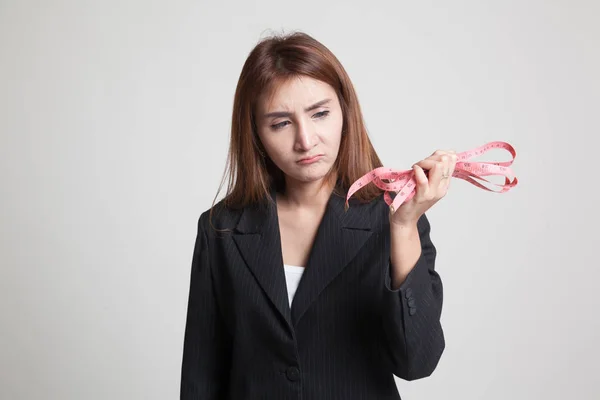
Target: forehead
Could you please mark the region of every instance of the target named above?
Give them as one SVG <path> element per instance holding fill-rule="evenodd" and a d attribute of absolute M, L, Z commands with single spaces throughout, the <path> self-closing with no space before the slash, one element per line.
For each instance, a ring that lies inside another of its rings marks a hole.
<path fill-rule="evenodd" d="M 260 97 L 258 104 L 259 108 L 262 112 L 281 111 L 296 111 L 322 100 L 326 98 L 335 98 L 337 97 L 333 88 L 327 83 L 305 76 L 291 78 L 275 86 L 271 91 Z"/>

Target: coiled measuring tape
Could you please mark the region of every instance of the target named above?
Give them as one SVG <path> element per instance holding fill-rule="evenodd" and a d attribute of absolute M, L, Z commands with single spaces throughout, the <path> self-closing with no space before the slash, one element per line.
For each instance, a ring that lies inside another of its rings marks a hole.
<path fill-rule="evenodd" d="M 509 143 L 498 141 L 494 141 L 474 149 L 457 154 L 457 162 L 452 176 L 466 181 L 482 189 L 498 193 L 506 192 L 516 186 L 518 181 L 510 167 L 516 157 L 516 151 Z M 349 207 L 349 200 L 353 194 L 371 182 L 384 191 L 384 199 L 393 212 L 399 208 L 402 203 L 411 199 L 415 195 L 416 181 L 414 169 L 399 171 L 386 167 L 379 167 L 366 174 L 353 183 L 349 189 L 346 200 L 345 209 Z M 467 161 L 493 149 L 506 149 L 512 156 L 512 160 L 499 162 L 479 162 Z M 492 175 L 500 175 L 505 177 L 505 184 L 499 185 L 482 177 Z M 492 190 L 476 180 L 477 179 L 499 187 L 499 190 Z M 390 192 L 395 192 L 396 196 L 392 199 Z"/>

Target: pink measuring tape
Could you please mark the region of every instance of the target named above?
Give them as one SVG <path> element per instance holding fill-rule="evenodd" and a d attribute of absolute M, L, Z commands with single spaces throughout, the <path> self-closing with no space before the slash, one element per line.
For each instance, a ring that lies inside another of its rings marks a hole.
<path fill-rule="evenodd" d="M 505 192 L 517 185 L 518 180 L 509 167 L 516 157 L 516 151 L 511 145 L 505 142 L 495 141 L 474 149 L 457 154 L 458 159 L 452 176 L 466 181 L 482 189 L 499 193 Z M 416 182 L 413 169 L 401 171 L 396 171 L 391 168 L 379 167 L 366 174 L 353 183 L 348 192 L 346 200 L 346 210 L 349 206 L 348 201 L 352 195 L 363 187 L 372 182 L 378 187 L 385 191 L 384 198 L 388 206 L 392 205 L 392 210 L 397 210 L 403 202 L 410 200 L 415 194 Z M 504 149 L 510 152 L 512 156 L 512 160 L 501 162 L 472 162 L 466 161 L 493 149 Z M 481 177 L 491 175 L 500 175 L 505 177 L 505 185 L 499 185 Z M 500 190 L 493 190 L 476 181 L 475 178 L 500 187 Z M 390 190 L 397 193 L 394 199 L 390 196 Z"/>

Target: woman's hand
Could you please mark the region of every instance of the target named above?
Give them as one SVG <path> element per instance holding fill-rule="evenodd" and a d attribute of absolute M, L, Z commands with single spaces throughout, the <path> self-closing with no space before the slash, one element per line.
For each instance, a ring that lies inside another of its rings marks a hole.
<path fill-rule="evenodd" d="M 416 187 L 416 193 L 409 201 L 404 203 L 395 211 L 390 208 L 390 222 L 395 225 L 409 227 L 414 227 L 421 216 L 442 198 L 446 195 L 451 177 L 454 172 L 457 160 L 457 154 L 453 151 L 449 151 L 437 150 L 429 157 L 413 165 L 413 169 L 415 173 Z M 426 169 L 428 172 L 428 177 L 425 173 Z"/>

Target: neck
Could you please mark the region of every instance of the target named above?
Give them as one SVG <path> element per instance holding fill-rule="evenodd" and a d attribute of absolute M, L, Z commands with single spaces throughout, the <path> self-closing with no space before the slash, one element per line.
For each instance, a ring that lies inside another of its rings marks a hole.
<path fill-rule="evenodd" d="M 282 200 L 288 205 L 301 208 L 321 208 L 325 207 L 330 197 L 335 185 L 335 179 L 333 179 L 328 183 L 323 180 L 312 182 L 301 182 L 290 179 L 286 179 L 285 191 L 282 195 Z"/>

